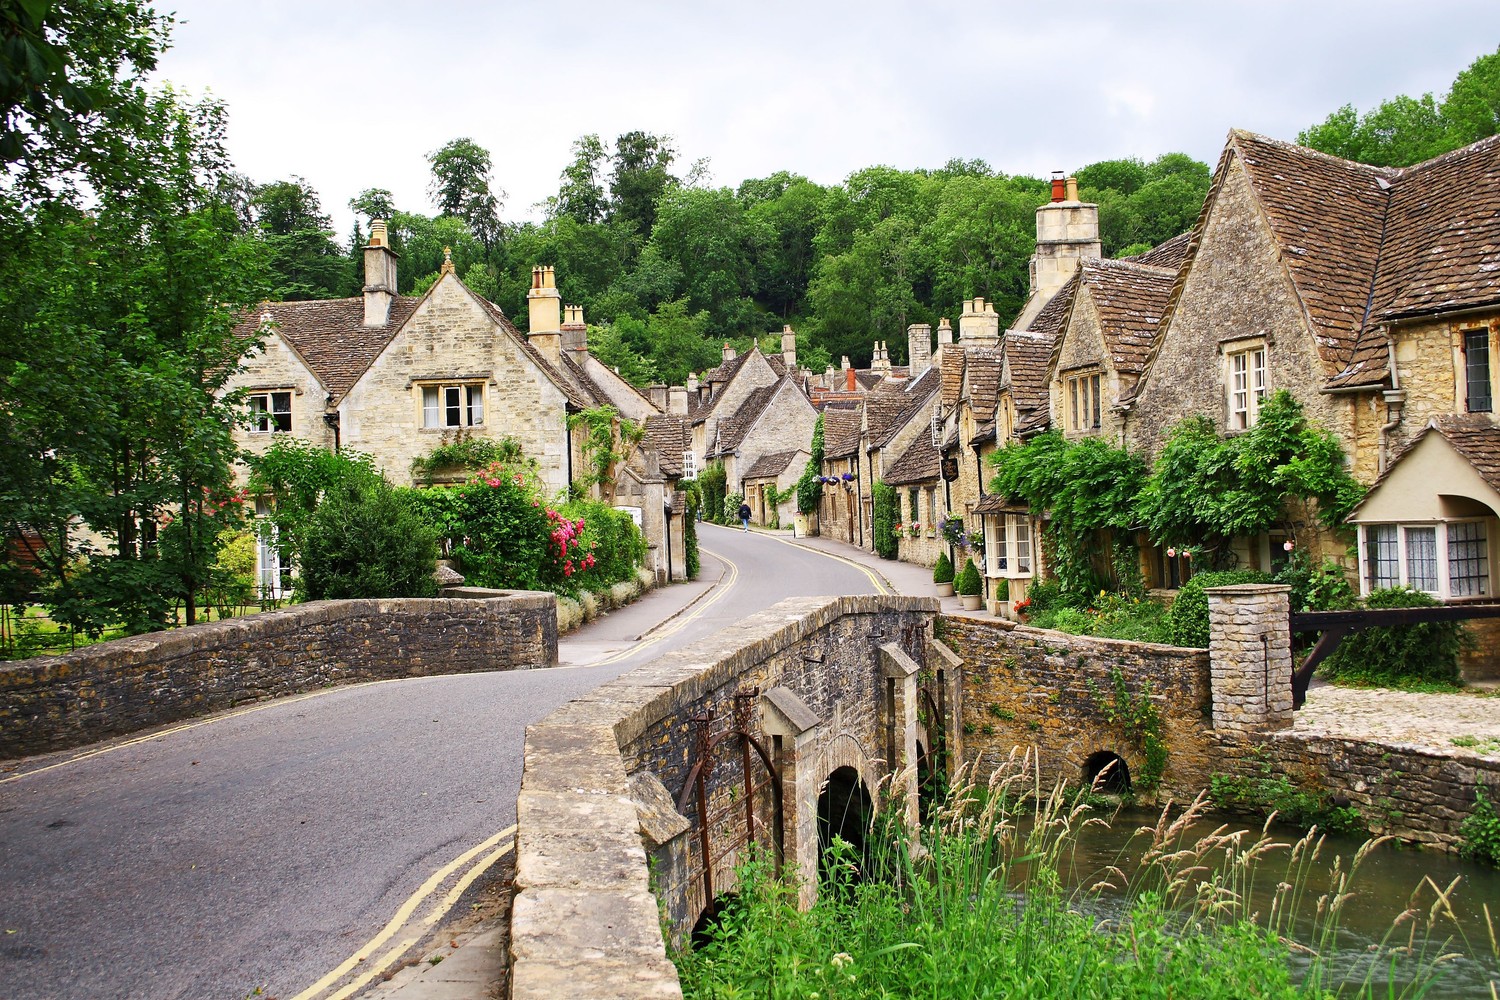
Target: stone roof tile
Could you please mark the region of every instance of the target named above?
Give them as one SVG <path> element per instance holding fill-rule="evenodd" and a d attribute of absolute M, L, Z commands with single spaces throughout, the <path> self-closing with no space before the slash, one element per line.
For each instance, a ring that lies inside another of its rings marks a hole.
<path fill-rule="evenodd" d="M 930 432 L 917 435 L 903 454 L 885 470 L 884 481 L 891 485 L 908 485 L 936 480 L 940 473 L 940 456 L 932 442 Z"/>
<path fill-rule="evenodd" d="M 825 457 L 832 458 L 840 458 L 855 454 L 858 450 L 862 432 L 862 410 L 856 409 L 830 408 L 824 410 L 824 435 Z"/>
<path fill-rule="evenodd" d="M 788 451 L 778 452 L 762 456 L 745 472 L 742 478 L 746 479 L 757 478 L 771 478 L 780 476 L 788 468 L 799 453 L 806 449 L 795 449 Z"/>

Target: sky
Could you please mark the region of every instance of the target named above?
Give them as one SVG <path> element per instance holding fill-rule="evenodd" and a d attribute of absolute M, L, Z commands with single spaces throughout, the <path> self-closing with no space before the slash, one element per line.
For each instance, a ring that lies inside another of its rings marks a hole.
<path fill-rule="evenodd" d="M 318 191 L 341 236 L 353 225 L 347 201 L 366 187 L 388 188 L 401 209 L 431 214 L 427 155 L 454 138 L 470 137 L 491 152 L 505 220 L 539 217 L 579 136 L 640 130 L 674 137 L 681 176 L 696 159 L 707 158 L 713 185 L 729 186 L 785 169 L 829 185 L 868 165 L 936 168 L 952 158 L 981 159 L 1003 173 L 1041 176 L 1107 159 L 1182 151 L 1213 165 L 1231 127 L 1289 140 L 1347 102 L 1364 111 L 1396 94 L 1443 96 L 1457 72 L 1500 47 L 1500 4 L 1492 0 L 1294 0 L 1156 0 L 1064 3 L 906 2 L 566 0 L 562 3 L 273 0 L 161 0 L 179 21 L 157 76 L 195 95 L 212 94 L 229 105 L 229 149 L 240 171 L 260 182 L 303 176 Z"/>

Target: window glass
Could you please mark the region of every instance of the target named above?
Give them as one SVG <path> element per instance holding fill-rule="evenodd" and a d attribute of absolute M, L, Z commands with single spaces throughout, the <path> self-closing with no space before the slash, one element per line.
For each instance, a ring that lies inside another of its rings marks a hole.
<path fill-rule="evenodd" d="M 471 385 L 466 387 L 468 408 L 468 424 L 472 426 L 482 424 L 484 419 L 483 396 L 483 387 L 479 385 Z"/>
<path fill-rule="evenodd" d="M 260 433 L 275 432 L 283 433 L 290 432 L 292 428 L 291 409 L 292 391 L 282 391 L 255 393 L 248 398 L 252 431 Z"/>
<path fill-rule="evenodd" d="M 1263 347 L 1229 354 L 1229 414 L 1228 425 L 1231 429 L 1242 430 L 1254 426 L 1259 407 L 1265 400 L 1267 393 L 1266 353 Z"/>
<path fill-rule="evenodd" d="M 1101 376 L 1096 374 L 1089 378 L 1088 382 L 1092 404 L 1092 428 L 1097 429 L 1101 427 Z"/>
<path fill-rule="evenodd" d="M 1032 558 L 1030 524 L 1028 519 L 1024 516 L 1011 515 L 1008 519 L 1013 521 L 1012 530 L 1014 539 L 1016 572 L 1027 574 L 1032 573 Z"/>
<path fill-rule="evenodd" d="M 1490 412 L 1492 408 L 1488 335 L 1487 330 L 1474 330 L 1464 332 L 1464 350 L 1467 390 L 1467 411 L 1472 412 Z"/>
<path fill-rule="evenodd" d="M 1367 530 L 1367 560 L 1366 575 L 1370 589 L 1395 587 L 1400 583 L 1399 566 L 1399 554 L 1397 546 L 1397 527 L 1393 525 L 1372 525 Z"/>
<path fill-rule="evenodd" d="M 1455 598 L 1482 596 L 1489 594 L 1488 545 L 1484 522 L 1458 522 L 1447 525 L 1450 596 Z"/>
<path fill-rule="evenodd" d="M 430 428 L 442 427 L 439 397 L 440 393 L 439 388 L 434 386 L 423 387 L 423 427 Z"/>
<path fill-rule="evenodd" d="M 1436 527 L 1409 527 L 1405 529 L 1406 543 L 1407 579 L 1412 587 L 1430 593 L 1438 593 Z"/>
<path fill-rule="evenodd" d="M 993 537 L 987 544 L 987 553 L 991 557 L 995 571 L 994 575 L 1002 575 L 1008 568 L 1008 556 L 1009 548 L 1007 536 L 1007 518 L 1003 516 L 986 517 L 987 523 L 994 525 Z"/>

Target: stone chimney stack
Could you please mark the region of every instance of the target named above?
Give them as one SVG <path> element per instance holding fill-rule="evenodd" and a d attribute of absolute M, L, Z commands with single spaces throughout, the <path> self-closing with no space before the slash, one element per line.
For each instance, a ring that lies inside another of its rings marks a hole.
<path fill-rule="evenodd" d="M 891 368 L 885 343 L 877 340 L 874 347 L 870 370 L 888 374 Z"/>
<path fill-rule="evenodd" d="M 937 341 L 939 349 L 946 345 L 951 346 L 954 342 L 954 335 L 949 319 L 943 316 L 940 321 L 937 333 Z"/>
<path fill-rule="evenodd" d="M 1030 295 L 1022 312 L 1013 325 L 1013 329 L 1027 330 L 1043 307 L 1067 282 L 1078 269 L 1082 260 L 1099 260 L 1102 256 L 1097 204 L 1080 202 L 1076 177 L 1061 178 L 1060 171 L 1053 177 L 1053 201 L 1036 209 L 1036 250 L 1030 261 Z"/>
<path fill-rule="evenodd" d="M 654 406 L 663 413 L 667 412 L 668 394 L 668 387 L 664 384 L 656 383 L 648 386 L 647 393 L 649 399 Z"/>
<path fill-rule="evenodd" d="M 736 351 L 728 341 L 725 341 L 721 350 L 722 360 L 723 364 L 733 360 L 737 357 Z"/>
<path fill-rule="evenodd" d="M 528 341 L 547 358 L 555 363 L 561 360 L 561 349 L 560 294 L 556 287 L 553 266 L 534 266 L 532 277 L 532 286 L 527 296 L 529 324 Z"/>
<path fill-rule="evenodd" d="M 686 417 L 688 410 L 688 401 L 689 389 L 683 386 L 670 386 L 667 391 L 667 403 L 666 412 L 671 415 Z"/>
<path fill-rule="evenodd" d="M 367 327 L 385 326 L 388 321 L 390 306 L 397 293 L 397 267 L 398 255 L 390 248 L 386 221 L 372 219 L 369 243 L 364 249 L 365 282 L 363 289 L 364 312 L 363 325 Z"/>
<path fill-rule="evenodd" d="M 561 327 L 561 342 L 563 350 L 583 354 L 588 350 L 586 325 L 584 320 L 582 307 L 577 305 L 564 306 L 564 317 Z"/>
<path fill-rule="evenodd" d="M 796 335 L 791 325 L 784 325 L 781 337 L 781 348 L 783 360 L 788 371 L 795 371 L 797 366 L 796 343 Z"/>
<path fill-rule="evenodd" d="M 987 303 L 982 297 L 977 297 L 972 300 L 966 300 L 960 319 L 959 334 L 959 342 L 965 347 L 998 347 L 1000 339 L 1000 324 L 999 317 L 991 303 Z"/>
<path fill-rule="evenodd" d="M 699 391 L 700 385 L 699 379 L 697 373 L 689 373 L 686 383 L 686 389 L 690 396 L 696 397 Z"/>
<path fill-rule="evenodd" d="M 909 377 L 916 379 L 931 367 L 932 354 L 931 329 L 930 324 L 913 324 L 908 327 L 908 357 Z"/>

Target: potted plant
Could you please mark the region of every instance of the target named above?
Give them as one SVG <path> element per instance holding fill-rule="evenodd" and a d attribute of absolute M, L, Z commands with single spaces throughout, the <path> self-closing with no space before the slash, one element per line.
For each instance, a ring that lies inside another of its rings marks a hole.
<path fill-rule="evenodd" d="M 953 582 L 955 577 L 955 572 L 952 562 L 944 551 L 939 556 L 933 571 L 933 580 L 936 586 L 938 597 L 945 597 L 953 596 L 955 591 Z"/>
<path fill-rule="evenodd" d="M 982 581 L 972 558 L 966 558 L 963 568 L 958 574 L 954 582 L 955 591 L 961 596 L 964 610 L 977 610 L 981 603 Z"/>
<path fill-rule="evenodd" d="M 1000 578 L 995 585 L 993 594 L 987 602 L 987 608 L 990 614 L 996 617 L 1003 617 L 1009 601 L 1009 580 Z"/>

